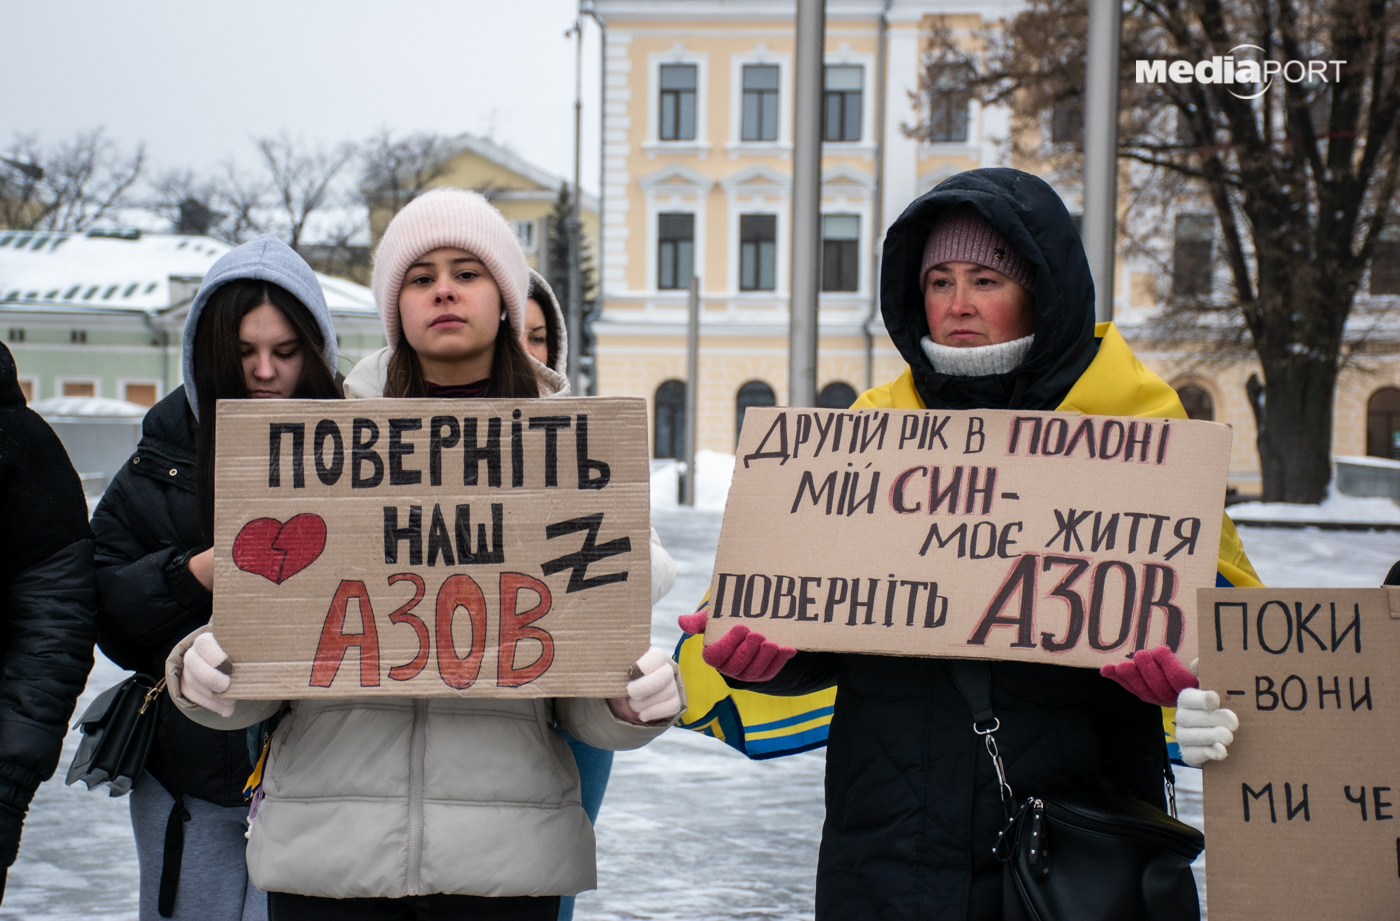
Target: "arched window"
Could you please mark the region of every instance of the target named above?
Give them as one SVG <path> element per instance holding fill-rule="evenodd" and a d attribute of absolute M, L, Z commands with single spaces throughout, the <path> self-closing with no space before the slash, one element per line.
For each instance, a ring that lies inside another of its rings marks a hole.
<path fill-rule="evenodd" d="M 658 458 L 680 458 L 684 452 L 686 387 L 685 381 L 669 380 L 662 383 L 657 389 L 655 397 L 654 456 Z"/>
<path fill-rule="evenodd" d="M 777 404 L 774 392 L 770 386 L 760 381 L 751 381 L 744 384 L 739 388 L 736 401 L 736 446 L 741 431 L 746 411 L 750 406 L 773 406 Z"/>
<path fill-rule="evenodd" d="M 821 408 L 842 409 L 847 409 L 854 403 L 857 397 L 856 391 L 849 384 L 837 381 L 830 383 L 823 387 L 818 397 L 817 406 Z"/>
<path fill-rule="evenodd" d="M 1210 393 L 1202 387 L 1189 384 L 1175 388 L 1189 419 L 1208 421 L 1214 421 L 1214 402 Z"/>
<path fill-rule="evenodd" d="M 1400 461 L 1400 389 L 1388 387 L 1377 391 L 1369 398 L 1367 406 L 1367 455 Z"/>

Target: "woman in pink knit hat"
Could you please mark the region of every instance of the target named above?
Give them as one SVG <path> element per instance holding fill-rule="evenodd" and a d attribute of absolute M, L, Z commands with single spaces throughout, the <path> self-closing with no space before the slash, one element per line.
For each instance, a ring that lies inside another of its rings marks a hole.
<path fill-rule="evenodd" d="M 654 648 L 640 659 L 627 697 L 611 699 L 386 698 L 293 700 L 269 747 L 260 804 L 249 831 L 249 877 L 268 894 L 272 921 L 459 918 L 555 921 L 561 899 L 596 886 L 593 831 L 581 803 L 579 774 L 561 731 L 604 750 L 639 748 L 669 727 L 684 701 L 673 663 Z M 567 390 L 562 375 L 526 355 L 521 345 L 530 275 L 525 259 L 506 221 L 482 196 L 462 189 L 432 190 L 406 206 L 390 223 L 376 253 L 372 282 L 389 345 L 361 361 L 346 380 L 347 397 L 527 398 L 560 396 Z M 282 702 L 215 699 L 229 684 L 223 651 L 205 634 L 182 643 L 168 660 L 180 707 L 200 723 L 228 728 L 252 724 L 281 708 Z"/>

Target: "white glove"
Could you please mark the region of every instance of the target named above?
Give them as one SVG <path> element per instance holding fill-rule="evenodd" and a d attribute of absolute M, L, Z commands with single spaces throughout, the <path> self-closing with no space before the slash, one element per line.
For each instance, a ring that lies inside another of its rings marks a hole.
<path fill-rule="evenodd" d="M 657 647 L 651 647 L 636 663 L 643 675 L 627 683 L 628 702 L 643 722 L 652 722 L 673 717 L 683 710 L 676 674 L 669 657 Z"/>
<path fill-rule="evenodd" d="M 231 683 L 230 674 L 219 669 L 226 668 L 231 672 L 230 661 L 211 633 L 200 634 L 184 655 L 180 686 L 180 694 L 192 702 L 225 717 L 231 717 L 234 711 L 234 701 L 216 699 L 214 694 L 226 691 Z"/>
<path fill-rule="evenodd" d="M 1227 746 L 1233 742 L 1235 730 L 1239 729 L 1239 722 L 1233 711 L 1221 707 L 1217 692 L 1187 688 L 1179 692 L 1177 703 L 1175 736 L 1183 761 L 1194 767 L 1199 767 L 1209 760 L 1220 761 L 1228 756 Z"/>
<path fill-rule="evenodd" d="M 650 531 L 650 542 L 651 602 L 653 606 L 674 588 L 677 572 L 677 564 L 661 543 L 657 533 L 653 527 Z"/>

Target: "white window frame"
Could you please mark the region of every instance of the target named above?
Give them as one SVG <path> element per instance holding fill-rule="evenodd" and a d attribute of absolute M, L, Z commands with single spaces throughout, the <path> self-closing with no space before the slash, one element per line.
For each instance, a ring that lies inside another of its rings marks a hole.
<path fill-rule="evenodd" d="M 523 252 L 529 255 L 533 255 L 539 251 L 541 233 L 540 220 L 536 219 L 512 219 L 511 223 L 512 231 Z M 521 237 L 520 229 L 527 224 L 531 227 L 530 235 L 531 239 L 528 247 Z"/>
<path fill-rule="evenodd" d="M 153 378 L 124 378 L 117 378 L 116 390 L 122 400 L 127 401 L 126 392 L 128 385 L 148 385 L 154 387 L 156 396 L 155 401 L 158 402 L 165 394 L 161 394 L 161 380 Z"/>
<path fill-rule="evenodd" d="M 648 54 L 646 87 L 647 123 L 646 139 L 641 147 L 650 159 L 659 153 L 693 155 L 705 160 L 711 148 L 708 138 L 708 54 L 689 50 L 680 42 L 667 51 Z M 660 67 L 672 64 L 688 64 L 696 66 L 695 139 L 660 141 Z"/>
<path fill-rule="evenodd" d="M 67 396 L 64 391 L 68 384 L 93 384 L 94 397 L 103 397 L 100 377 L 82 376 L 56 376 L 55 381 L 55 397 Z"/>
<path fill-rule="evenodd" d="M 725 147 L 732 160 L 741 155 L 778 155 L 785 159 L 789 158 L 792 149 L 791 126 L 792 97 L 794 90 L 792 79 L 791 55 L 770 50 L 766 44 L 760 43 L 750 51 L 731 55 L 729 141 Z M 778 136 L 776 141 L 742 141 L 743 95 L 743 69 L 745 65 L 775 65 L 779 67 Z"/>
<path fill-rule="evenodd" d="M 872 293 L 871 267 L 870 263 L 874 184 L 873 177 L 846 165 L 836 165 L 823 170 L 820 208 L 823 219 L 826 215 L 855 215 L 859 218 L 858 257 L 858 288 L 854 291 L 819 291 L 819 303 L 831 302 L 832 306 L 844 301 L 868 300 Z M 844 178 L 851 180 L 837 184 L 836 180 Z"/>
<path fill-rule="evenodd" d="M 862 107 L 861 140 L 852 142 L 838 141 L 823 141 L 823 149 L 832 153 L 865 154 L 872 159 L 876 148 L 874 140 L 875 126 L 874 122 L 875 94 L 874 78 L 875 70 L 875 56 L 870 54 L 857 54 L 850 51 L 849 46 L 844 45 L 824 60 L 824 66 L 859 66 L 863 68 L 862 81 Z M 823 69 L 822 104 L 825 112 L 825 69 Z"/>

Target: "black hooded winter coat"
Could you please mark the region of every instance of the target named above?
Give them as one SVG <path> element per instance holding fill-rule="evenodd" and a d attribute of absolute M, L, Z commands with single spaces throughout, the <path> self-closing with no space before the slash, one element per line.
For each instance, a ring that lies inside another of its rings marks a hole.
<path fill-rule="evenodd" d="M 69 719 L 92 666 L 96 597 L 93 573 L 93 545 L 81 483 L 60 440 L 46 422 L 26 406 L 11 352 L 0 344 L 0 526 L 0 868 L 8 867 L 16 857 L 23 817 L 38 786 L 55 772 Z"/>
<path fill-rule="evenodd" d="M 826 810 L 817 877 L 817 921 L 993 921 L 1002 919 L 1002 869 L 992 853 L 997 833 L 1005 823 L 992 764 L 947 664 L 935 659 L 799 652 L 770 683 L 730 685 L 776 694 L 802 694 L 837 686 L 827 750 Z M 887 329 L 908 364 L 926 407 L 1055 409 L 1096 354 L 1093 283 L 1077 230 L 1058 195 L 1039 178 L 1011 169 L 983 169 L 954 176 L 911 204 L 886 235 L 881 284 L 882 310 Z M 1164 809 L 1163 773 L 1166 755 L 1161 712 L 1089 669 L 1016 662 L 991 662 L 993 706 L 1002 725 L 996 737 L 1016 796 L 1104 790 L 1127 794 Z M 929 333 L 919 281 L 925 239 L 942 212 L 969 203 L 1035 268 L 1035 341 L 1022 364 L 1007 374 L 970 378 L 951 378 L 932 369 L 918 341 Z"/>
<path fill-rule="evenodd" d="M 184 389 L 175 389 L 147 413 L 137 450 L 111 483 L 93 515 L 92 526 L 96 539 L 97 578 L 102 607 L 98 622 L 98 645 L 117 665 L 158 677 L 164 674 L 166 656 L 182 638 L 210 621 L 213 595 L 189 572 L 188 559 L 210 547 L 203 530 L 195 480 L 194 421 Z M 242 791 L 251 770 L 245 730 L 227 732 L 205 728 L 184 716 L 164 693 L 146 770 L 172 793 L 187 794 L 225 807 L 244 804 Z"/>

